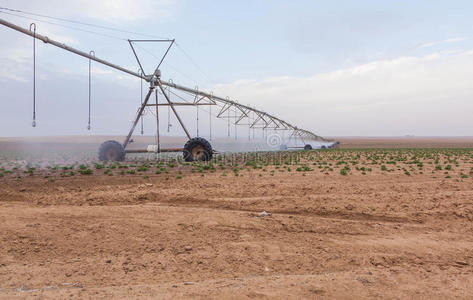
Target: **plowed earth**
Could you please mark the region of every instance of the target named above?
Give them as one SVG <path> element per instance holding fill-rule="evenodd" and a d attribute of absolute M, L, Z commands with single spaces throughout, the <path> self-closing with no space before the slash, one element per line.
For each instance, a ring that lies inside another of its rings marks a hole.
<path fill-rule="evenodd" d="M 160 299 L 189 298 L 279 298 L 283 299 L 308 298 L 371 298 L 418 299 L 473 298 L 473 177 L 459 177 L 460 169 L 468 171 L 472 166 L 471 161 L 458 159 L 458 173 L 450 172 L 451 178 L 435 173 L 434 166 L 426 165 L 423 172 L 383 172 L 378 165 L 365 174 L 351 169 L 346 177 L 337 169 L 333 172 L 320 171 L 317 167 L 307 172 L 280 172 L 270 165 L 263 171 L 256 169 L 241 170 L 238 176 L 218 168 L 215 172 L 190 172 L 190 166 L 177 166 L 167 173 L 130 174 L 109 176 L 95 171 L 93 175 L 57 176 L 54 181 L 44 178 L 46 170 L 18 179 L 14 173 L 0 177 L 0 298 L 9 299 L 17 297 L 38 299 L 55 298 L 156 298 Z M 262 210 L 271 215 L 261 215 Z"/>

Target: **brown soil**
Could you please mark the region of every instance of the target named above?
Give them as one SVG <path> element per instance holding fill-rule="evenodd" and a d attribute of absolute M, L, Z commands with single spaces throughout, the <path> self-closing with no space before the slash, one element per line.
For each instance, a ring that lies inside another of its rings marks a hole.
<path fill-rule="evenodd" d="M 340 141 L 340 148 L 414 148 L 473 148 L 473 137 L 425 137 L 407 136 L 405 137 L 333 137 L 334 140 Z"/>
<path fill-rule="evenodd" d="M 0 179 L 0 299 L 9 299 L 17 297 L 38 299 L 59 298 L 147 298 L 215 298 L 346 299 L 359 298 L 424 299 L 473 298 L 473 180 L 432 176 L 430 169 L 407 176 L 399 172 L 382 172 L 377 169 L 363 176 L 359 171 L 343 177 L 338 171 L 327 175 L 317 170 L 306 172 L 275 172 L 273 177 L 268 174 L 272 167 L 265 171 L 241 171 L 241 177 L 218 169 L 215 173 L 192 173 L 183 169 L 182 179 L 177 178 L 177 168 L 169 174 L 127 175 L 106 176 L 98 174 L 59 178 L 52 182 L 39 173 L 16 180 L 13 174 Z M 459 169 L 470 170 L 471 163 L 460 162 Z M 260 216 L 261 211 L 267 211 L 271 216 Z"/>

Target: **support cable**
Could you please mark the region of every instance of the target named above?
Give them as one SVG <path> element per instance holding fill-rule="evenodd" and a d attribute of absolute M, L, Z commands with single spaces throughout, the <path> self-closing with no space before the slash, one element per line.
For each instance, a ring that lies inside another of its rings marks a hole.
<path fill-rule="evenodd" d="M 126 39 L 111 35 L 103 33 L 95 32 L 96 31 L 87 30 L 75 27 L 65 25 L 48 21 L 43 20 L 36 18 L 9 13 L 4 11 L 0 11 L 0 13 L 26 19 L 44 23 L 57 26 L 74 30 L 83 32 L 100 36 L 118 40 L 122 40 L 126 41 Z"/>
<path fill-rule="evenodd" d="M 170 112 L 171 108 L 172 107 L 168 106 L 168 118 L 167 131 L 169 134 L 170 130 L 171 125 L 172 127 L 170 120 L 171 115 Z M 171 89 L 172 88 L 168 87 L 168 97 L 170 100 L 171 96 Z M 169 79 L 169 82 L 172 83 L 172 79 Z"/>
<path fill-rule="evenodd" d="M 169 134 L 171 125 L 170 120 L 170 106 L 168 106 L 168 120 L 167 131 Z"/>
<path fill-rule="evenodd" d="M 152 81 L 152 78 L 129 70 L 101 59 L 93 57 L 89 54 L 60 43 L 45 36 L 33 32 L 33 25 L 30 26 L 30 31 L 0 18 L 0 24 L 39 39 L 45 42 L 65 50 L 101 63 L 110 67 L 140 78 L 148 82 Z M 274 124 L 275 120 L 281 122 L 283 121 L 271 115 L 255 109 L 255 113 L 259 116 L 257 120 L 265 121 L 266 125 L 264 129 L 269 125 L 265 118 L 269 118 Z M 229 108 L 234 105 L 244 113 L 243 109 L 249 108 L 247 106 L 241 105 L 227 99 L 219 97 L 213 97 L 218 101 L 225 103 L 225 107 Z M 294 130 L 299 130 L 305 137 L 309 137 L 315 139 L 324 139 L 308 131 L 300 129 L 284 121 L 286 128 Z M 182 91 L 191 92 L 191 89 L 175 84 L 171 84 L 163 81 L 163 85 L 172 87 Z M 203 97 L 209 97 L 209 95 L 203 92 L 199 91 L 198 94 Z M 143 109 L 140 109 L 140 114 L 137 118 L 142 118 Z M 34 83 L 34 99 L 35 97 L 35 81 Z M 35 109 L 35 98 L 34 100 L 34 111 Z M 263 131 L 263 137 L 266 132 Z M 173 106 L 170 107 L 174 110 Z M 35 110 L 34 112 L 34 118 L 35 116 Z M 221 112 L 223 113 L 225 109 Z"/>
<path fill-rule="evenodd" d="M 156 138 L 157 152 L 159 153 L 161 148 L 160 141 L 160 135 L 159 118 L 159 112 L 158 107 L 159 109 L 158 102 L 159 104 L 158 97 L 158 91 L 156 88 L 155 92 L 156 104 L 156 122 L 157 126 L 156 127 Z"/>
<path fill-rule="evenodd" d="M 169 67 L 173 70 L 186 78 L 192 82 L 197 84 L 199 85 L 203 85 L 202 83 L 193 78 L 187 74 L 181 71 L 177 68 L 166 61 L 164 61 L 163 64 L 168 67 Z M 139 43 L 135 43 L 134 45 L 138 48 L 139 48 L 151 56 L 159 61 L 161 60 L 161 58 L 155 55 L 155 54 L 144 47 L 139 45 Z"/>
<path fill-rule="evenodd" d="M 235 119 L 234 126 L 234 130 L 235 140 L 237 140 L 237 121 L 236 123 L 237 117 L 237 108 L 235 105 L 234 113 Z"/>
<path fill-rule="evenodd" d="M 196 136 L 199 137 L 199 105 L 197 105 L 196 106 Z M 198 100 L 198 93 L 196 93 L 194 99 L 194 103 L 196 103 L 197 104 Z M 195 90 L 197 92 L 198 92 L 198 88 L 196 85 Z"/>
<path fill-rule="evenodd" d="M 209 80 L 213 83 L 215 84 L 216 82 L 209 77 L 205 71 L 204 73 L 203 67 L 202 69 L 193 58 L 184 50 L 180 44 L 176 43 L 175 43 L 177 47 L 186 57 L 197 69 L 201 74 L 202 74 Z"/>
<path fill-rule="evenodd" d="M 230 123 L 230 114 L 231 108 L 227 109 L 226 109 L 227 113 L 227 117 L 220 117 L 216 114 L 212 114 L 212 105 L 209 105 L 209 110 L 204 109 L 199 107 L 199 111 L 201 110 L 205 112 L 209 113 L 210 138 L 212 135 L 211 130 L 212 132 L 211 123 L 212 117 L 214 117 L 218 119 L 222 118 L 227 119 L 227 126 L 229 131 Z M 191 104 L 196 102 L 196 98 L 195 94 L 189 92 L 183 91 L 186 94 L 194 96 L 194 100 L 189 100 L 183 97 L 176 93 L 172 92 L 171 88 L 167 86 L 169 96 L 167 97 L 171 97 L 171 95 L 173 95 L 178 98 L 182 100 L 183 102 Z M 218 106 L 222 105 L 218 101 L 216 104 Z M 170 113 L 170 108 L 168 105 L 168 113 Z M 225 108 L 227 104 L 225 104 L 221 107 Z M 229 138 L 230 136 L 230 131 L 228 134 Z M 228 104 L 229 107 L 233 106 L 229 104 Z M 210 98 L 213 99 L 212 95 Z M 200 121 L 200 116 L 199 119 Z"/>
<path fill-rule="evenodd" d="M 209 140 L 212 141 L 212 105 L 210 105 L 209 108 Z M 212 97 L 213 93 L 211 93 L 211 101 L 213 101 Z"/>
<path fill-rule="evenodd" d="M 254 120 L 254 112 L 251 112 L 251 120 L 250 125 L 249 127 L 252 132 L 252 137 L 254 141 L 255 136 L 254 138 L 254 126 L 253 128 Z"/>
<path fill-rule="evenodd" d="M 32 127 L 36 127 L 36 101 L 35 97 L 36 85 L 36 49 L 35 45 L 36 37 L 36 24 L 31 22 L 30 26 L 30 30 L 31 32 L 33 27 L 33 116 Z"/>
<path fill-rule="evenodd" d="M 252 140 L 251 139 L 251 126 L 248 126 L 248 141 Z M 248 116 L 248 120 L 250 120 L 250 116 Z M 250 124 L 250 121 L 249 122 Z"/>
<path fill-rule="evenodd" d="M 91 131 L 91 60 L 89 57 L 88 81 L 88 121 L 87 130 Z M 92 49 L 89 53 L 89 54 L 94 56 L 95 58 L 95 53 Z"/>
<path fill-rule="evenodd" d="M 75 24 L 93 27 L 124 33 L 143 36 L 145 37 L 160 38 L 165 39 L 163 38 L 152 35 L 135 32 L 106 26 L 89 23 L 82 22 L 68 19 L 50 16 L 46 15 L 23 11 L 21 10 L 4 7 L 0 7 L 0 10 L 13 12 L 40 17 L 51 19 L 59 21 L 72 23 Z"/>
<path fill-rule="evenodd" d="M 143 78 L 141 78 L 140 81 L 140 100 L 141 106 L 143 103 Z M 145 134 L 144 133 L 143 115 L 143 112 L 140 117 L 141 135 Z M 139 73 L 142 73 L 140 74 L 144 75 L 141 69 L 140 68 Z"/>

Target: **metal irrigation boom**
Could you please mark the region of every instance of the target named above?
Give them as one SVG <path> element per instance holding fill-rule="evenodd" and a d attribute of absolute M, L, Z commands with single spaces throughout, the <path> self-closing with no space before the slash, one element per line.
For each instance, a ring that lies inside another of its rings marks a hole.
<path fill-rule="evenodd" d="M 125 150 L 138 123 L 146 107 L 151 106 L 156 106 L 157 136 L 159 140 L 159 127 L 158 106 L 168 106 L 173 112 L 189 140 L 184 147 L 184 157 L 190 161 L 198 159 L 207 160 L 212 156 L 212 149 L 209 143 L 203 138 L 192 138 L 183 121 L 174 106 L 186 106 L 215 105 L 219 104 L 223 105 L 217 114 L 217 118 L 229 118 L 234 118 L 233 125 L 247 125 L 251 128 L 292 131 L 289 138 L 299 138 L 303 140 L 318 140 L 328 142 L 332 142 L 307 130 L 301 129 L 281 119 L 263 111 L 244 105 L 232 100 L 194 89 L 179 85 L 174 83 L 161 80 L 161 73 L 159 68 L 175 40 L 128 40 L 142 72 L 135 72 L 97 57 L 91 53 L 87 53 L 53 40 L 48 37 L 16 25 L 0 18 L 0 24 L 13 29 L 37 39 L 99 63 L 142 79 L 150 84 L 148 92 L 142 102 L 132 126 L 123 144 L 113 141 L 103 143 L 99 152 L 99 157 L 104 160 L 122 160 L 127 152 L 146 152 L 146 150 Z M 133 46 L 134 42 L 154 42 L 169 42 L 170 44 L 153 74 L 145 74 L 144 70 Z M 169 91 L 172 88 L 194 96 L 194 102 L 171 102 Z M 167 103 L 158 103 L 157 90 L 161 91 Z M 160 149 L 159 141 L 155 151 L 163 152 L 181 150 L 183 149 Z M 151 104 L 149 100 L 154 91 L 156 95 L 156 103 Z M 233 108 L 234 114 L 230 117 L 230 112 Z M 249 118 L 252 113 L 254 118 Z M 243 120 L 249 122 L 244 124 Z"/>

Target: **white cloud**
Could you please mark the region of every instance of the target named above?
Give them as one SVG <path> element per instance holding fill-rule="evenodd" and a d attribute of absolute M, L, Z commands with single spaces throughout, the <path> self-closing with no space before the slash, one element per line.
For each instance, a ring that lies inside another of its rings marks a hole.
<path fill-rule="evenodd" d="M 98 19 L 97 23 L 107 26 L 110 22 L 112 27 L 127 29 L 127 24 L 133 24 L 137 21 L 144 21 L 152 19 L 153 23 L 168 20 L 173 17 L 176 9 L 177 0 L 163 0 L 159 1 L 149 0 L 132 1 L 126 0 L 83 0 L 71 1 L 55 0 L 41 1 L 7 0 L 2 2 L 2 6 L 29 12 L 61 18 L 94 23 L 86 18 Z M 2 37 L 9 42 L 0 48 L 0 78 L 24 82 L 31 78 L 32 58 L 32 45 L 31 38 L 2 26 Z M 32 21 L 38 24 L 37 32 L 67 45 L 80 49 L 90 49 L 93 44 L 87 37 L 81 36 L 81 32 L 47 23 L 18 17 L 6 14 L 0 16 L 26 29 Z M 42 51 L 44 45 L 37 39 L 37 56 L 41 58 L 37 62 L 44 71 L 62 72 L 69 75 L 73 72 L 70 65 L 66 67 L 60 63 L 54 64 L 56 59 L 54 50 L 48 49 L 47 54 L 43 55 L 46 51 Z M 93 74 L 108 75 L 112 73 L 104 69 L 95 69 Z M 86 27 L 62 22 L 63 25 L 70 27 L 80 27 L 86 30 L 92 29 Z M 47 19 L 37 16 L 29 16 L 35 18 L 43 19 L 49 22 L 59 23 L 59 21 Z M 107 34 L 116 35 L 114 33 L 103 30 L 98 30 Z M 105 50 L 97 56 L 104 56 Z M 123 49 L 129 47 L 124 43 Z M 13 12 L 14 14 L 21 15 L 20 13 Z"/>
<path fill-rule="evenodd" d="M 469 38 L 463 37 L 458 37 L 454 38 L 450 38 L 443 41 L 443 42 L 447 43 L 451 43 L 463 41 L 467 40 Z"/>
<path fill-rule="evenodd" d="M 453 37 L 455 38 L 450 38 L 443 40 L 439 41 L 429 42 L 423 43 L 417 46 L 417 48 L 427 48 L 431 47 L 444 43 L 454 43 L 464 41 L 469 39 L 466 37 Z"/>
<path fill-rule="evenodd" d="M 471 121 L 470 113 L 473 108 L 473 87 L 470 82 L 473 75 L 473 58 L 470 51 L 449 53 L 438 52 L 420 57 L 401 57 L 394 59 L 377 61 L 347 69 L 343 69 L 304 78 L 296 77 L 271 78 L 262 80 L 243 80 L 232 83 L 214 86 L 215 95 L 231 95 L 245 103 L 249 102 L 301 127 L 310 129 L 323 135 L 400 135 L 407 134 L 430 135 L 471 135 Z"/>
<path fill-rule="evenodd" d="M 105 68 L 100 66 L 103 66 L 99 64 L 94 62 L 92 65 L 91 72 L 92 75 L 96 75 L 101 76 L 105 75 L 105 76 L 109 75 L 114 74 L 114 71 L 110 68 Z M 82 70 L 81 73 L 84 74 L 88 72 L 88 67 L 82 67 L 81 70 Z"/>
<path fill-rule="evenodd" d="M 437 42 L 426 42 L 428 43 L 423 43 L 418 46 L 418 48 L 426 48 L 434 46 L 438 44 Z"/>
<path fill-rule="evenodd" d="M 99 1 L 91 0 L 81 0 L 75 1 L 75 5 L 79 8 L 85 8 L 84 13 L 88 16 L 96 19 L 126 22 L 137 20 L 151 19 L 156 20 L 165 19 L 167 20 L 173 16 L 173 9 L 175 4 L 175 0 L 163 0 L 159 1 L 153 0 L 131 1 L 127 0 L 103 0 Z"/>
<path fill-rule="evenodd" d="M 6 0 L 2 6 L 61 18 L 68 18 L 72 17 L 79 18 L 88 17 L 103 21 L 107 21 L 115 23 L 128 23 L 132 21 L 151 19 L 155 21 L 166 20 L 173 17 L 177 0 L 142 0 L 138 1 L 122 0 L 78 0 L 74 1 L 54 0 L 42 1 Z"/>

